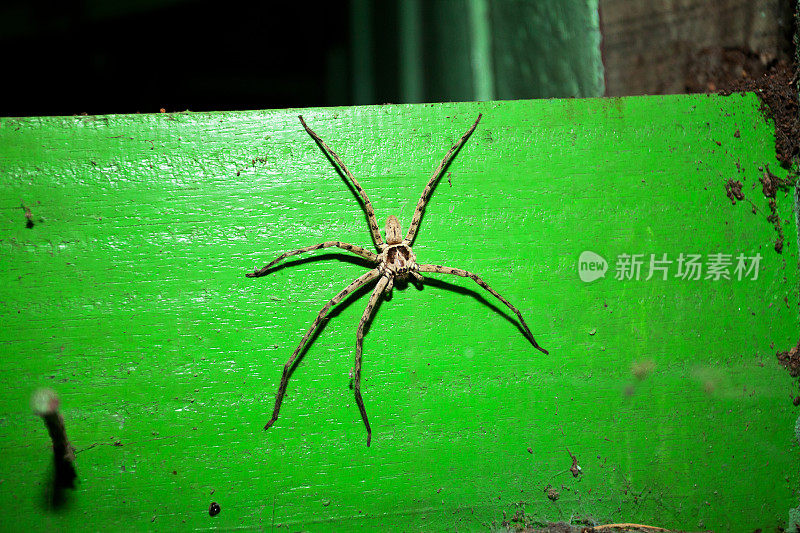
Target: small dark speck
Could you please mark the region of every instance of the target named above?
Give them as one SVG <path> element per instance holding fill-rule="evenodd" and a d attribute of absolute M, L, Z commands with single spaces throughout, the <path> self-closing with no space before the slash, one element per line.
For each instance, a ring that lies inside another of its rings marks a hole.
<path fill-rule="evenodd" d="M 26 219 L 26 228 L 28 229 L 32 229 L 35 225 L 33 221 L 33 215 L 30 208 L 29 208 L 23 204 L 21 206 L 24 211 L 24 215 Z"/>
<path fill-rule="evenodd" d="M 800 406 L 800 396 L 796 396 L 793 400 L 793 405 L 796 406 Z"/>
<path fill-rule="evenodd" d="M 221 508 L 219 504 L 215 502 L 212 502 L 209 507 L 208 511 L 210 516 L 215 516 L 219 514 L 221 510 Z"/>
<path fill-rule="evenodd" d="M 530 447 L 527 448 L 528 453 L 532 454 L 533 452 L 532 448 Z"/>
<path fill-rule="evenodd" d="M 177 471 L 175 470 L 173 470 L 172 473 L 173 475 L 177 475 Z"/>
<path fill-rule="evenodd" d="M 733 135 L 736 138 L 740 138 L 740 130 L 738 129 L 737 128 Z"/>

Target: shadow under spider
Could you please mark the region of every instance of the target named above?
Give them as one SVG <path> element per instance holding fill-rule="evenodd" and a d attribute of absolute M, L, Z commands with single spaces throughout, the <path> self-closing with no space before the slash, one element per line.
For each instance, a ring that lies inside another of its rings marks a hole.
<path fill-rule="evenodd" d="M 461 295 L 470 296 L 480 304 L 485 306 L 515 326 L 527 340 L 527 335 L 518 322 L 505 311 L 484 298 L 482 294 L 472 289 L 435 278 L 425 277 L 423 284 L 411 283 L 406 280 L 398 280 L 393 289 L 405 290 L 410 285 L 420 292 L 427 285 L 433 288 L 446 290 Z M 337 317 L 348 307 L 367 294 L 374 290 L 374 283 L 370 283 L 361 287 L 349 295 L 341 302 L 329 311 L 309 338 L 288 373 L 288 379 L 290 379 L 310 348 L 324 331 L 329 321 Z M 370 262 L 342 254 L 333 253 L 319 256 L 315 256 L 289 262 L 276 267 L 275 270 L 279 270 L 288 266 L 308 263 L 325 259 L 340 258 L 349 263 L 368 266 Z M 380 308 L 384 301 L 391 301 L 391 296 L 387 297 L 378 299 L 370 321 L 365 327 L 364 332 L 365 337 L 377 319 Z M 349 386 L 352 390 L 352 375 Z"/>

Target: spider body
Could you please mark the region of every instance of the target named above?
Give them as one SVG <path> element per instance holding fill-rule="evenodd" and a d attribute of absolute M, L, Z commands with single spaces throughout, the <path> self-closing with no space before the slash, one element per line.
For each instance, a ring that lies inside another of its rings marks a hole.
<path fill-rule="evenodd" d="M 447 153 L 429 180 L 418 202 L 406 238 L 402 237 L 400 221 L 393 215 L 388 217 L 385 227 L 385 242 L 381 237 L 370 200 L 364 190 L 336 153 L 307 125 L 302 116 L 298 117 L 306 131 L 317 143 L 350 181 L 362 199 L 374 243 L 380 253 L 376 254 L 359 246 L 338 241 L 329 241 L 284 253 L 261 269 L 246 274 L 247 277 L 260 277 L 268 274 L 271 268 L 288 257 L 323 248 L 337 247 L 361 256 L 374 266 L 370 270 L 352 282 L 335 296 L 323 307 L 291 356 L 284 366 L 281 381 L 277 392 L 272 419 L 264 426 L 267 430 L 277 420 L 291 372 L 298 357 L 308 340 L 332 307 L 360 288 L 377 280 L 357 330 L 355 362 L 353 376 L 353 387 L 357 404 L 367 431 L 367 447 L 371 440 L 371 430 L 361 393 L 361 372 L 363 339 L 365 328 L 369 321 L 378 299 L 392 290 L 395 279 L 413 278 L 421 284 L 424 280 L 420 273 L 450 274 L 471 279 L 499 300 L 515 313 L 525 336 L 534 347 L 546 354 L 546 350 L 538 345 L 519 311 L 476 274 L 465 270 L 438 265 L 418 263 L 412 245 L 426 205 L 435 185 L 457 152 L 476 128 L 481 118 L 480 113 L 474 124 Z"/>
<path fill-rule="evenodd" d="M 378 268 L 381 275 L 389 278 L 386 291 L 391 291 L 393 286 L 394 278 L 404 279 L 410 274 L 421 283 L 422 279 L 417 272 L 416 257 L 409 243 L 401 238 L 401 226 L 396 216 L 390 215 L 387 220 L 385 229 L 386 243 L 378 247 L 384 249 L 378 257 Z"/>

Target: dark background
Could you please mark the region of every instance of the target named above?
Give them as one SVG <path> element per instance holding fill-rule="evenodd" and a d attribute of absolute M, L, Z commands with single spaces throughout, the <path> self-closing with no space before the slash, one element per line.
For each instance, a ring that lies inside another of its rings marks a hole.
<path fill-rule="evenodd" d="M 334 3 L 322 3 L 312 9 L 307 2 L 186 1 L 98 3 L 68 0 L 39 2 L 6 2 L 0 11 L 4 33 L 0 39 L 5 73 L 5 96 L 0 103 L 0 115 L 53 115 L 123 113 L 193 110 L 222 110 L 346 104 L 349 80 L 347 56 L 349 29 L 348 9 L 334 9 Z M 341 79 L 339 92 L 330 90 L 327 80 L 335 74 Z M 338 57 L 344 72 L 328 72 Z"/>
<path fill-rule="evenodd" d="M 0 4 L 0 46 L 3 51 L 3 96 L 0 100 L 0 116 L 62 115 L 180 111 L 234 110 L 393 103 L 702 92 L 718 90 L 724 80 L 759 77 L 778 62 L 792 61 L 795 0 L 599 0 L 599 12 L 591 0 L 510 0 L 477 2 L 464 0 L 355 0 L 317 3 L 186 0 L 7 0 Z"/>
<path fill-rule="evenodd" d="M 564 0 L 554 3 L 527 0 L 481 1 L 455 0 L 357 0 L 326 2 L 266 2 L 190 0 L 84 0 L 48 1 L 6 0 L 0 7 L 0 45 L 4 51 L 5 97 L 0 100 L 0 116 L 96 114 L 172 111 L 234 110 L 271 108 L 527 98 L 554 96 L 596 96 L 603 93 L 596 6 L 586 0 Z"/>

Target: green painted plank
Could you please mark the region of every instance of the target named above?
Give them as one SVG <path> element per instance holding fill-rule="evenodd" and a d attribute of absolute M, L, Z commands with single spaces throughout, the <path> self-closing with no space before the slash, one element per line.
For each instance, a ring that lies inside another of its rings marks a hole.
<path fill-rule="evenodd" d="M 509 315 L 469 280 L 454 278 L 398 289 L 380 307 L 365 342 L 364 395 L 374 433 L 370 449 L 349 385 L 356 326 L 367 299 L 363 291 L 336 312 L 295 370 L 278 424 L 265 432 L 282 366 L 323 303 L 364 270 L 364 263 L 327 250 L 256 280 L 243 276 L 286 250 L 334 238 L 369 246 L 369 232 L 356 198 L 296 120 L 297 110 L 0 120 L 0 334 L 5 386 L 0 394 L 0 496 L 30 529 L 133 529 L 285 526 L 292 531 L 369 528 L 413 530 L 485 529 L 522 509 L 530 521 L 638 522 L 685 529 L 745 530 L 782 524 L 797 502 L 798 470 L 792 381 L 773 355 L 797 339 L 797 235 L 788 194 L 777 198 L 788 242 L 781 256 L 771 249 L 775 238 L 758 181 L 761 165 L 774 162 L 773 135 L 753 95 L 528 101 L 303 110 L 311 126 L 337 150 L 366 187 L 381 222 L 396 213 L 406 227 L 423 184 L 444 153 L 482 111 L 484 118 L 432 196 L 414 248 L 419 259 L 474 270 L 520 308 L 549 357 L 533 350 Z M 646 254 L 645 277 L 651 253 L 676 260 L 681 253 L 762 255 L 758 279 L 705 280 L 666 279 L 616 280 L 615 267 L 621 254 Z M 67 429 L 78 450 L 79 486 L 60 509 L 48 509 L 45 496 L 51 459 L 46 428 L 30 411 L 29 395 L 39 386 L 54 387 L 62 397 Z M 578 256 L 589 249 L 610 262 L 606 278 L 587 284 L 578 279 Z M 758 215 L 746 201 L 732 206 L 722 187 L 727 178 L 740 179 Z M 573 479 L 568 449 L 577 457 L 584 475 Z M 218 517 L 207 516 L 211 500 L 223 507 Z M 30 209 L 34 227 L 27 228 L 23 204 Z M 548 485 L 560 494 L 555 503 L 546 497 Z"/>

